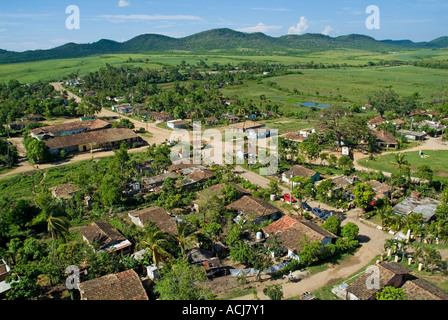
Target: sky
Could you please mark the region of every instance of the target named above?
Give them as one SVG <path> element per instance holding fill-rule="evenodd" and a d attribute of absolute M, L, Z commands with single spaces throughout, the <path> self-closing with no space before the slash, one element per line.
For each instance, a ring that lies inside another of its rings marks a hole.
<path fill-rule="evenodd" d="M 442 0 L 305 0 L 200 0 L 68 0 L 0 0 L 0 49 L 15 51 L 21 51 L 53 48 L 69 42 L 82 43 L 93 43 L 103 38 L 123 42 L 141 34 L 154 33 L 179 38 L 203 31 L 219 28 L 227 28 L 244 32 L 261 32 L 274 37 L 290 34 L 319 33 L 335 37 L 354 33 L 367 35 L 379 40 L 391 39 L 396 40 L 429 41 L 442 36 L 448 36 L 448 0 Z M 376 6 L 376 11 L 367 10 L 370 5 Z M 366 20 L 375 26 L 366 25 Z M 72 11 L 74 5 L 78 10 Z"/>

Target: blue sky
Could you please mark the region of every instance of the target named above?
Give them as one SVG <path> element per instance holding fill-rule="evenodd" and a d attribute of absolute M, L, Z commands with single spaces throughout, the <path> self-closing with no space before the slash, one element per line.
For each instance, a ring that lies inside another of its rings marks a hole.
<path fill-rule="evenodd" d="M 245 32 L 260 32 L 276 37 L 287 34 L 323 33 L 333 37 L 353 33 L 364 34 L 380 40 L 389 39 L 399 40 L 408 39 L 415 41 L 429 41 L 442 36 L 448 36 L 448 0 L 367 0 L 281 0 L 210 0 L 206 1 L 192 0 L 67 0 L 18 0 L 14 1 L 0 0 L 0 49 L 18 51 L 53 48 L 68 42 L 91 43 L 103 38 L 123 42 L 143 33 L 153 33 L 176 37 L 182 37 L 202 31 L 218 28 L 229 28 Z M 369 5 L 376 5 L 380 11 L 380 29 L 369 30 L 366 26 L 366 20 L 370 14 L 365 11 Z M 66 13 L 66 8 L 71 5 L 76 5 L 80 12 L 80 29 L 67 29 L 66 21 L 70 14 Z"/>

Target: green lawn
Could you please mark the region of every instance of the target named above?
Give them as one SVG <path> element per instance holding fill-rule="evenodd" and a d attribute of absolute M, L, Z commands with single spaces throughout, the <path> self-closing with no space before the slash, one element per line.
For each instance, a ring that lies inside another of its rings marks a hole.
<path fill-rule="evenodd" d="M 423 155 L 428 157 L 421 158 L 418 151 L 410 152 L 404 152 L 406 155 L 406 159 L 410 164 L 412 173 L 416 173 L 418 167 L 424 165 L 428 165 L 434 172 L 434 176 L 444 177 L 448 177 L 448 150 L 431 151 L 427 151 L 423 151 Z M 394 160 L 394 154 L 387 154 L 382 156 L 375 158 L 375 160 L 370 160 L 366 158 L 359 160 L 358 163 L 363 166 L 376 170 L 379 170 L 389 172 L 396 172 L 396 165 L 393 164 Z"/>

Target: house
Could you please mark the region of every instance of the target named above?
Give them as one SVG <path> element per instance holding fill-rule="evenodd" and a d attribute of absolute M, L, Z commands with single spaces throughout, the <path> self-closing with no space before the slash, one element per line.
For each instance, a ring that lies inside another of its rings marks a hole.
<path fill-rule="evenodd" d="M 199 267 L 203 267 L 207 276 L 209 278 L 223 274 L 226 274 L 226 270 L 222 265 L 221 261 L 218 257 L 214 257 L 211 252 L 200 248 L 193 248 L 186 253 L 186 260 L 191 264 Z"/>
<path fill-rule="evenodd" d="M 363 274 L 346 288 L 346 300 L 376 300 L 376 293 L 381 291 L 385 287 L 391 286 L 397 288 L 401 287 L 405 282 L 410 272 L 410 270 L 395 262 L 384 262 L 373 265 L 378 267 L 379 285 L 379 289 L 373 288 L 375 287 L 366 285 L 372 274 L 367 272 Z"/>
<path fill-rule="evenodd" d="M 293 177 L 300 176 L 311 179 L 311 183 L 314 183 L 320 180 L 320 174 L 317 172 L 299 165 L 295 165 L 289 170 L 282 173 L 282 181 L 288 184 L 290 184 Z M 292 183 L 294 187 L 297 184 L 293 182 Z"/>
<path fill-rule="evenodd" d="M 59 154 L 63 149 L 66 153 L 85 152 L 93 152 L 99 150 L 119 148 L 122 143 L 125 142 L 130 146 L 134 145 L 142 145 L 144 142 L 141 137 L 136 134 L 133 130 L 125 128 L 109 128 L 103 130 L 95 131 L 91 131 L 65 136 L 56 137 L 45 141 L 45 144 L 51 154 Z"/>
<path fill-rule="evenodd" d="M 163 184 L 166 179 L 170 178 L 174 180 L 177 180 L 178 176 L 179 175 L 174 172 L 168 172 L 166 173 L 150 177 L 143 177 L 142 180 L 144 189 L 151 191 L 158 187 L 162 187 Z"/>
<path fill-rule="evenodd" d="M 94 131 L 110 128 L 113 125 L 109 122 L 104 120 L 98 119 L 91 119 L 93 120 L 79 121 L 73 121 L 57 125 L 48 126 L 36 128 L 31 130 L 30 133 L 33 138 L 42 139 L 56 137 L 64 135 L 73 135 L 85 132 Z"/>
<path fill-rule="evenodd" d="M 56 186 L 49 189 L 54 197 L 60 200 L 68 200 L 72 199 L 75 193 L 81 190 L 81 189 L 77 187 L 72 183 L 68 183 Z"/>
<path fill-rule="evenodd" d="M 110 274 L 94 279 L 82 282 L 79 283 L 79 288 L 81 300 L 138 300 L 149 300 L 148 296 L 138 275 L 134 270 L 131 269 L 126 271 L 114 274 Z"/>
<path fill-rule="evenodd" d="M 136 170 L 140 175 L 147 176 L 151 175 L 153 171 L 152 164 L 153 166 L 153 161 L 151 160 L 152 161 L 148 161 L 140 163 L 136 163 L 135 168 Z"/>
<path fill-rule="evenodd" d="M 330 232 L 320 227 L 314 223 L 297 217 L 287 216 L 283 216 L 282 218 L 272 223 L 266 227 L 262 228 L 265 239 L 271 236 L 277 236 L 284 249 L 287 253 L 288 257 L 299 261 L 299 252 L 303 249 L 299 242 L 305 237 L 310 241 L 317 241 L 323 245 L 334 242 L 338 237 Z"/>
<path fill-rule="evenodd" d="M 383 130 L 371 130 L 371 134 L 376 137 L 376 144 L 381 147 L 384 148 L 395 148 L 398 144 L 398 142 L 393 133 Z"/>
<path fill-rule="evenodd" d="M 394 206 L 393 210 L 395 214 L 404 215 L 408 215 L 412 213 L 421 214 L 425 221 L 430 221 L 435 215 L 437 206 L 441 201 L 434 199 L 426 197 L 427 198 L 421 198 L 416 195 L 411 195 L 406 198 L 399 203 Z"/>
<path fill-rule="evenodd" d="M 215 174 L 211 171 L 207 169 L 198 169 L 193 172 L 187 175 L 187 177 L 191 178 L 192 180 L 197 182 L 198 183 L 203 183 L 210 179 L 213 179 L 215 176 Z"/>
<path fill-rule="evenodd" d="M 163 208 L 159 207 L 149 207 L 144 209 L 131 211 L 128 214 L 129 217 L 134 224 L 142 228 L 147 226 L 151 222 L 153 223 L 163 232 L 174 236 L 177 235 L 177 227 L 176 220 L 166 212 Z"/>
<path fill-rule="evenodd" d="M 238 198 L 244 195 L 250 194 L 249 192 L 235 183 L 231 182 L 226 182 L 228 183 L 220 183 L 204 189 L 198 193 L 198 198 L 199 200 L 194 200 L 193 202 L 195 211 L 199 212 L 200 210 L 200 199 L 205 195 L 208 194 L 215 196 L 221 199 L 224 197 L 223 190 L 226 186 L 233 186 L 236 190 L 238 194 Z"/>
<path fill-rule="evenodd" d="M 427 129 L 433 130 L 436 136 L 437 135 L 441 135 L 447 127 L 444 125 L 439 121 L 424 120 L 422 120 L 418 125 L 418 128 L 424 132 L 426 131 L 430 131 Z"/>
<path fill-rule="evenodd" d="M 265 220 L 276 220 L 280 218 L 282 214 L 278 208 L 267 202 L 257 197 L 250 195 L 246 195 L 226 206 L 228 210 L 234 211 L 239 215 L 235 220 L 253 218 L 253 223 L 258 224 Z"/>
<path fill-rule="evenodd" d="M 421 301 L 426 300 L 448 300 L 448 293 L 440 288 L 425 280 L 420 278 L 412 280 L 406 281 L 404 285 L 401 287 L 404 292 L 409 300 L 417 300 Z"/>
<path fill-rule="evenodd" d="M 401 128 L 406 122 L 404 120 L 400 119 L 397 119 L 390 121 L 393 122 L 391 123 L 395 125 L 395 129 L 397 130 L 401 129 Z"/>
<path fill-rule="evenodd" d="M 27 120 L 21 120 L 19 121 L 15 121 L 8 124 L 8 126 L 11 130 L 15 130 L 20 131 L 18 130 L 22 130 L 29 124 L 34 122 Z"/>
<path fill-rule="evenodd" d="M 334 185 L 333 189 L 329 191 L 329 196 L 333 195 L 337 193 L 341 193 L 341 194 L 348 188 L 353 185 L 354 181 L 354 180 L 349 177 L 342 175 L 338 176 L 336 176 L 329 178 L 329 179 L 333 181 Z M 318 181 L 315 183 L 315 187 L 316 187 L 325 180 L 320 180 L 322 181 Z"/>
<path fill-rule="evenodd" d="M 192 173 L 191 171 L 192 167 L 187 169 L 183 169 L 182 171 L 190 171 L 190 173 L 186 174 L 183 179 L 181 183 L 181 188 L 186 189 L 196 186 L 198 184 L 203 183 L 210 179 L 213 179 L 215 176 L 213 172 L 207 169 L 195 169 Z"/>
<path fill-rule="evenodd" d="M 371 185 L 375 194 L 374 200 L 376 200 L 381 199 L 385 197 L 390 198 L 393 188 L 390 186 L 384 183 L 382 183 L 376 180 L 370 180 L 366 182 L 366 183 Z"/>
<path fill-rule="evenodd" d="M 11 289 L 11 283 L 6 283 L 6 277 L 7 279 L 10 275 L 11 277 L 10 268 L 7 264 L 4 259 L 0 259 L 0 297 L 2 297 L 5 293 Z"/>
<path fill-rule="evenodd" d="M 377 127 L 386 121 L 385 117 L 384 119 L 381 115 L 369 120 L 367 123 L 370 128 L 372 128 L 372 129 Z"/>
<path fill-rule="evenodd" d="M 240 120 L 238 116 L 233 115 L 229 113 L 228 114 L 224 114 L 220 116 L 225 119 L 227 122 L 232 123 L 238 123 Z"/>
<path fill-rule="evenodd" d="M 205 167 L 199 164 L 196 164 L 192 162 L 188 163 L 174 163 L 169 166 L 168 165 L 167 171 L 170 172 L 175 172 L 179 174 L 188 174 L 193 172 L 198 169 L 206 169 Z"/>
<path fill-rule="evenodd" d="M 298 132 L 289 132 L 291 133 L 287 133 L 281 136 L 284 140 L 290 142 L 294 144 L 299 144 L 307 141 L 307 137 L 305 137 Z"/>
<path fill-rule="evenodd" d="M 190 121 L 178 119 L 177 120 L 173 120 L 167 121 L 167 126 L 172 129 L 184 129 L 186 128 L 188 123 L 190 123 Z"/>
<path fill-rule="evenodd" d="M 271 135 L 271 131 L 268 127 L 267 129 L 264 123 L 261 123 L 250 120 L 247 120 L 247 121 L 239 123 L 236 123 L 229 125 L 229 130 L 238 133 L 247 133 L 249 138 L 254 139 L 260 139 L 268 137 Z"/>
<path fill-rule="evenodd" d="M 147 112 L 147 113 L 149 117 L 156 121 L 164 122 L 168 121 L 173 120 L 173 116 L 172 116 L 168 113 L 163 111 L 161 112 L 151 111 Z"/>
<path fill-rule="evenodd" d="M 365 104 L 362 108 L 362 110 L 372 110 L 373 109 L 373 105 L 369 104 Z"/>
<path fill-rule="evenodd" d="M 236 157 L 240 159 L 249 159 L 256 160 L 257 156 L 257 148 L 253 148 L 246 146 L 242 147 L 244 148 L 239 148 L 236 153 Z"/>
<path fill-rule="evenodd" d="M 121 113 L 130 113 L 132 110 L 131 104 L 127 103 L 125 104 L 115 105 L 111 107 L 112 111 L 118 112 Z M 117 100 L 116 102 L 118 102 Z"/>
<path fill-rule="evenodd" d="M 212 116 L 213 117 L 209 117 L 205 118 L 205 124 L 208 125 L 214 125 L 218 123 L 220 121 L 217 118 Z"/>
<path fill-rule="evenodd" d="M 128 240 L 117 230 L 113 227 L 107 222 L 92 222 L 91 224 L 83 228 L 82 231 L 83 240 L 93 247 L 96 252 L 117 252 L 121 254 L 126 254 L 130 253 L 131 249 L 132 243 Z"/>
<path fill-rule="evenodd" d="M 424 132 L 418 132 L 409 130 L 405 130 L 401 129 L 401 130 L 397 131 L 402 134 L 407 138 L 411 140 L 421 141 L 425 140 L 425 138 L 427 134 Z"/>

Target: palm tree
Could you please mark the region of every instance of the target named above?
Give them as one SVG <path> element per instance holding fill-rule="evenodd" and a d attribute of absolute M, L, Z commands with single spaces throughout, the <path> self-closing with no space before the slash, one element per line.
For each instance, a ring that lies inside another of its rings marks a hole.
<path fill-rule="evenodd" d="M 400 169 L 405 168 L 409 167 L 409 162 L 406 160 L 405 159 L 406 155 L 402 153 L 397 153 L 394 155 L 395 161 L 391 163 L 394 164 L 397 166 L 398 170 L 402 170 Z"/>
<path fill-rule="evenodd" d="M 439 251 L 436 250 L 430 247 L 423 247 L 424 257 L 424 266 L 425 268 L 432 267 L 430 268 L 431 272 L 435 267 L 440 267 L 442 264 L 442 257 Z"/>
<path fill-rule="evenodd" d="M 159 229 L 154 226 L 150 226 L 145 228 L 145 234 L 143 240 L 139 244 L 139 248 L 146 248 L 150 250 L 152 256 L 152 260 L 156 267 L 158 267 L 158 263 L 169 257 L 170 255 L 166 250 L 169 244 L 164 233 Z"/>
<path fill-rule="evenodd" d="M 387 252 L 390 248 L 391 252 L 391 253 L 395 253 L 395 251 L 397 247 L 397 240 L 395 239 L 386 239 L 385 241 L 384 248 Z"/>
<path fill-rule="evenodd" d="M 64 243 L 66 239 L 66 236 L 69 232 L 70 222 L 67 217 L 59 216 L 61 217 L 52 216 L 54 215 L 50 214 L 46 217 L 47 228 L 48 232 L 50 232 L 52 236 L 53 240 L 59 236 L 63 239 Z"/>
<path fill-rule="evenodd" d="M 196 243 L 197 239 L 197 234 L 198 232 L 189 224 L 185 222 L 180 222 L 176 221 L 177 229 L 177 233 L 175 237 L 178 244 L 181 250 L 181 254 L 184 258 L 185 251 L 189 248 L 193 246 L 192 245 Z"/>

